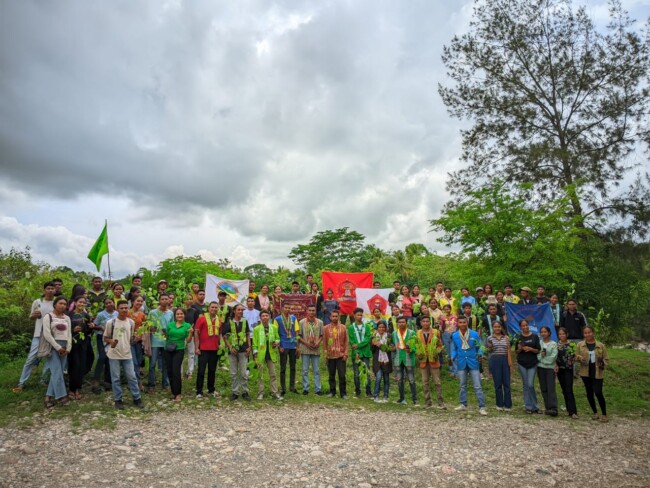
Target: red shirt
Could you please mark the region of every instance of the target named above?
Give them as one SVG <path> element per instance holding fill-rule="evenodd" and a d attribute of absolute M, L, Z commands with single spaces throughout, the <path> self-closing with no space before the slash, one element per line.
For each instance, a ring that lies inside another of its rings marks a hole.
<path fill-rule="evenodd" d="M 207 351 L 215 351 L 219 349 L 220 333 L 222 324 L 218 316 L 215 319 L 218 332 L 212 336 L 208 336 L 208 325 L 205 316 L 201 315 L 197 320 L 194 327 L 199 333 L 199 349 Z"/>

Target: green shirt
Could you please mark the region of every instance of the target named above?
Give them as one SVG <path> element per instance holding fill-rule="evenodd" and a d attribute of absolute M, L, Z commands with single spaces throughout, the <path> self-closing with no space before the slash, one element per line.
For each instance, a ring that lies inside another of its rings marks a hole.
<path fill-rule="evenodd" d="M 177 350 L 184 350 L 186 345 L 186 340 L 189 334 L 189 331 L 192 326 L 189 323 L 185 322 L 179 327 L 175 321 L 167 325 L 167 343 L 174 342 L 177 346 Z"/>
<path fill-rule="evenodd" d="M 357 353 L 360 358 L 372 358 L 372 353 L 370 345 L 372 337 L 372 331 L 370 325 L 366 324 L 357 324 L 354 321 L 348 328 L 348 336 L 349 340 L 351 357 L 354 358 Z M 352 349 L 352 345 L 357 345 L 358 349 Z"/>

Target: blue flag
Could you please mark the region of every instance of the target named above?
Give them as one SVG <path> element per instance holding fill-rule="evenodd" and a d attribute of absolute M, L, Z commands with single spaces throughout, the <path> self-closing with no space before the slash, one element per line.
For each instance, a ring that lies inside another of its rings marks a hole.
<path fill-rule="evenodd" d="M 517 335 L 521 333 L 519 325 L 520 320 L 525 319 L 528 321 L 530 331 L 539 335 L 539 331 L 542 326 L 548 326 L 551 331 L 551 337 L 554 342 L 558 340 L 555 328 L 555 319 L 550 304 L 546 303 L 540 305 L 534 304 L 529 304 L 525 305 L 506 302 L 507 327 L 510 334 Z"/>

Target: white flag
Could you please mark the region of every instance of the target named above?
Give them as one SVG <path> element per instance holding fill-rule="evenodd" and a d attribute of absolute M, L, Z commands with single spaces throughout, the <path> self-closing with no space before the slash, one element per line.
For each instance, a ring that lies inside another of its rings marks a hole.
<path fill-rule="evenodd" d="M 218 301 L 218 293 L 222 291 L 226 293 L 226 304 L 231 307 L 239 303 L 245 306 L 246 301 L 249 291 L 249 280 L 236 280 L 221 278 L 210 274 L 206 274 L 205 288 L 206 296 L 206 303 L 213 301 Z"/>
<path fill-rule="evenodd" d="M 373 310 L 378 307 L 382 313 L 382 317 L 386 318 L 390 316 L 391 312 L 388 299 L 390 294 L 393 290 L 390 288 L 381 289 L 369 288 L 357 288 L 356 293 L 357 307 L 364 309 L 364 317 L 369 318 L 373 316 Z"/>

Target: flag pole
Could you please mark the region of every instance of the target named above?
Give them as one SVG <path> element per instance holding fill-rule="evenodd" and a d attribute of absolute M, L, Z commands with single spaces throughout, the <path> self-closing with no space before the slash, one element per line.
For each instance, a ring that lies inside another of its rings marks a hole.
<path fill-rule="evenodd" d="M 110 267 L 110 248 L 108 244 L 107 247 L 107 261 L 108 271 L 109 283 L 112 283 L 112 279 Z M 105 219 L 105 225 L 107 229 L 107 219 Z"/>

